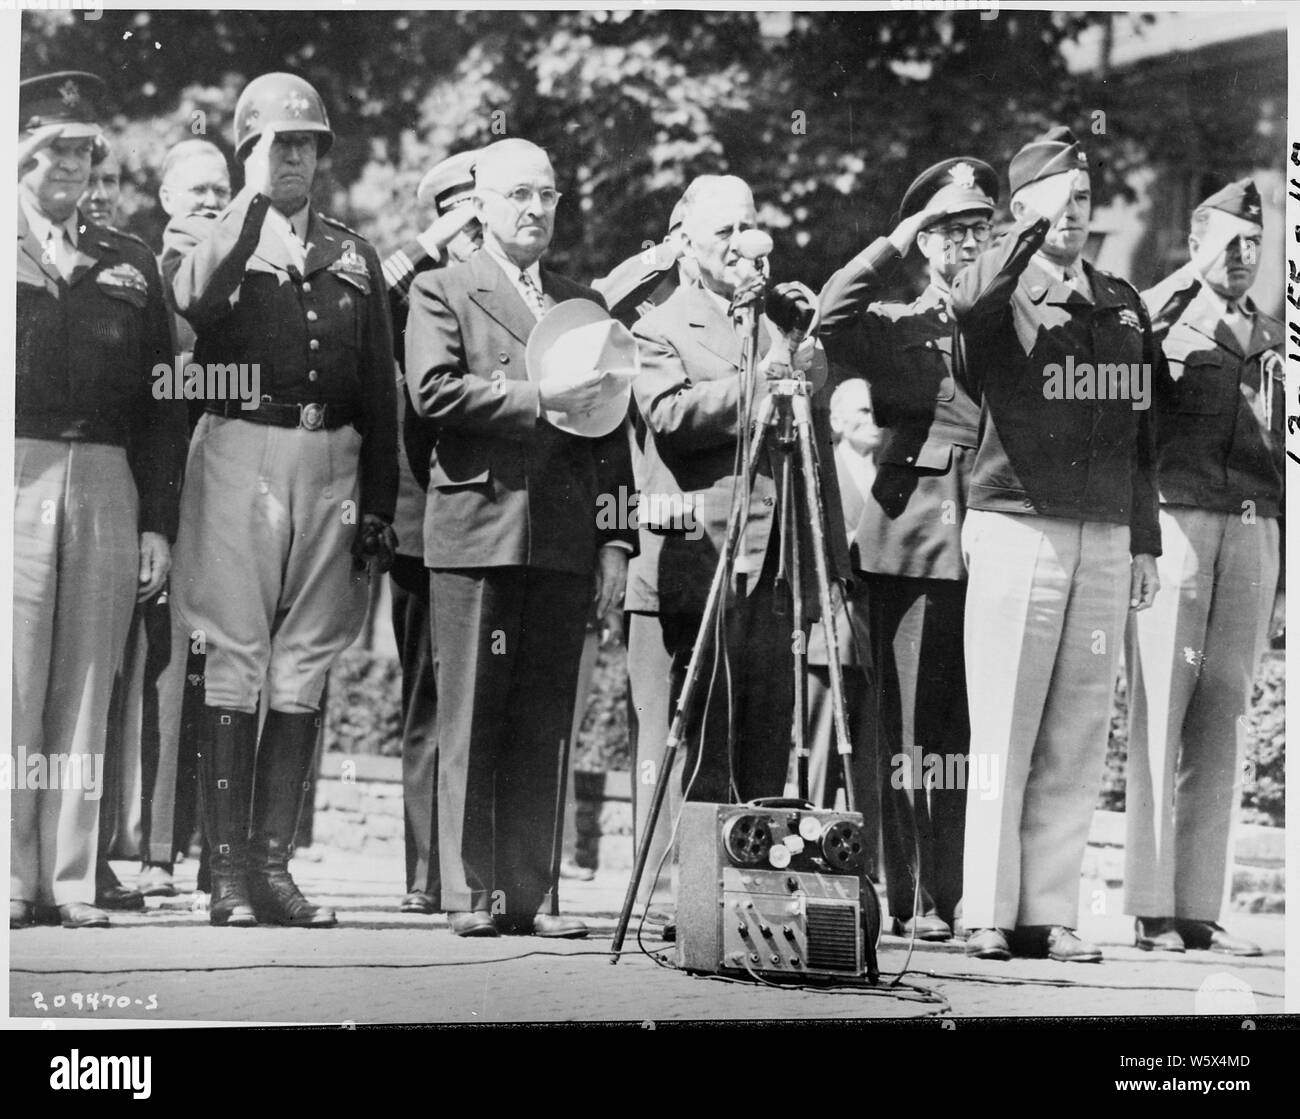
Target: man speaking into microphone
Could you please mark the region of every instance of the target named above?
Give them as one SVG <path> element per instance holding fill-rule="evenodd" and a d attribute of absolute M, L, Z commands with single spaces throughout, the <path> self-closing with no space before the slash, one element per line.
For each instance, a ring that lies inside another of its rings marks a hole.
<path fill-rule="evenodd" d="M 635 324 L 643 370 L 634 385 L 635 401 L 648 431 L 639 505 L 641 524 L 663 538 L 657 569 L 647 575 L 656 582 L 665 650 L 671 659 L 673 704 L 681 688 L 725 538 L 731 503 L 744 495 L 743 461 L 737 451 L 743 428 L 742 332 L 731 313 L 736 294 L 765 281 L 762 264 L 752 259 L 771 247 L 770 238 L 756 230 L 756 210 L 750 186 L 734 176 L 705 175 L 693 180 L 683 198 L 683 258 L 698 268 L 699 285 L 684 286 Z M 790 587 L 780 580 L 779 452 L 770 438 L 748 496 L 748 517 L 729 577 L 721 621 L 703 671 L 687 733 L 684 792 L 690 800 L 723 803 L 781 794 L 787 770 L 794 699 L 793 648 L 807 634 L 792 634 Z M 795 332 L 783 333 L 766 314 L 760 321 L 753 415 L 772 382 L 797 370 L 824 386 L 827 362 L 819 345 Z M 827 405 L 828 390 L 814 396 L 812 412 L 819 458 L 828 464 L 833 454 Z M 834 468 L 821 472 L 829 540 L 843 544 Z M 813 564 L 808 524 L 798 524 L 804 571 L 805 625 L 812 620 L 816 599 L 811 582 Z M 831 555 L 832 576 L 847 569 L 847 555 Z M 789 313 L 791 300 L 778 290 L 773 298 Z"/>

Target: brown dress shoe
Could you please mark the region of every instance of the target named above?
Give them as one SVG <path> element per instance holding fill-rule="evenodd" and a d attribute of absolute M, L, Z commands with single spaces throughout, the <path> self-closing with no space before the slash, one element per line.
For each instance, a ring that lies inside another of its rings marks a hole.
<path fill-rule="evenodd" d="M 31 927 L 36 924 L 34 903 L 21 900 L 10 900 L 10 930 L 17 930 Z"/>
<path fill-rule="evenodd" d="M 1162 951 L 1174 953 L 1183 953 L 1185 949 L 1184 941 L 1176 929 L 1173 918 L 1136 917 L 1135 922 L 1135 946 L 1144 951 Z"/>
<path fill-rule="evenodd" d="M 433 896 L 427 892 L 419 891 L 412 891 L 404 897 L 399 907 L 400 912 L 405 913 L 426 915 L 435 913 L 439 908 Z"/>
<path fill-rule="evenodd" d="M 1240 957 L 1254 957 L 1262 955 L 1262 949 L 1256 944 L 1245 939 L 1231 935 L 1215 922 L 1175 918 L 1174 924 L 1186 947 L 1195 950 L 1203 950 Z"/>
<path fill-rule="evenodd" d="M 894 918 L 894 935 L 910 939 L 914 936 L 918 941 L 940 942 L 952 939 L 953 933 L 949 925 L 934 913 L 903 919 Z"/>
<path fill-rule="evenodd" d="M 62 926 L 69 929 L 92 928 L 110 928 L 109 916 L 103 910 L 87 903 L 75 902 L 58 906 L 59 919 Z"/>
<path fill-rule="evenodd" d="M 993 960 L 1008 960 L 1012 955 L 1007 935 L 1003 930 L 995 928 L 974 929 L 966 941 L 965 954 L 975 958 Z"/>
<path fill-rule="evenodd" d="M 1027 926 L 1016 929 L 1013 939 L 1016 953 L 1027 958 L 1048 958 L 1060 962 L 1101 962 L 1103 956 L 1099 948 L 1079 937 L 1074 929 L 1063 926 Z"/>
<path fill-rule="evenodd" d="M 117 911 L 143 911 L 146 907 L 144 895 L 137 890 L 119 883 L 96 890 L 95 904 L 99 909 Z"/>
<path fill-rule="evenodd" d="M 534 935 L 540 937 L 574 939 L 586 937 L 589 931 L 588 927 L 581 921 L 573 917 L 538 914 L 532 917 L 515 918 L 511 917 L 502 918 L 498 923 L 500 930 L 508 935 Z"/>
<path fill-rule="evenodd" d="M 455 935 L 463 937 L 496 937 L 499 933 L 490 914 L 482 911 L 463 911 L 447 913 L 449 927 Z"/>

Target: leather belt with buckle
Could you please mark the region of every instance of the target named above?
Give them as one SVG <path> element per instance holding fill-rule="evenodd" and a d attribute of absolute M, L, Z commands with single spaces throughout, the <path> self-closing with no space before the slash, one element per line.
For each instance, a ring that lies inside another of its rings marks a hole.
<path fill-rule="evenodd" d="M 312 402 L 306 403 L 276 402 L 263 398 L 255 409 L 245 409 L 240 401 L 213 402 L 207 405 L 207 411 L 229 418 L 240 419 L 255 423 L 308 430 L 332 430 L 357 421 L 360 417 L 360 409 L 350 406 Z"/>

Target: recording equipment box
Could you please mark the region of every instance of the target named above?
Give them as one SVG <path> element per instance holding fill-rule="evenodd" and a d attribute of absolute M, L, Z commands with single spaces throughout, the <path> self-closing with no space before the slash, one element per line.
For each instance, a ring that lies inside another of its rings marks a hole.
<path fill-rule="evenodd" d="M 680 872 L 677 908 L 677 960 L 685 970 L 776 980 L 879 978 L 876 951 L 881 921 L 879 900 L 865 869 L 869 845 L 860 814 L 817 810 L 805 801 L 774 799 L 735 805 L 687 802 L 683 807 L 677 849 Z"/>

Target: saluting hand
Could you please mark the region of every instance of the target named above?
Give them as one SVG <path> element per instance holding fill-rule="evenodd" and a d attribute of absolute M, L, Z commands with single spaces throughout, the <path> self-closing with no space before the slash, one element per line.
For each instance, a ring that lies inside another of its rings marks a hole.
<path fill-rule="evenodd" d="M 274 125 L 268 125 L 259 137 L 244 164 L 245 178 L 245 190 L 259 193 L 269 198 L 271 193 L 270 151 L 275 139 L 276 130 Z"/>
<path fill-rule="evenodd" d="M 419 240 L 426 250 L 430 250 L 435 246 L 441 253 L 460 231 L 477 219 L 473 205 L 462 204 L 454 207 L 447 212 L 436 217 L 419 236 Z"/>
<path fill-rule="evenodd" d="M 35 155 L 63 134 L 64 127 L 61 123 L 41 127 L 20 139 L 18 147 L 18 174 L 19 180 L 36 166 Z"/>
<path fill-rule="evenodd" d="M 1041 218 L 1046 218 L 1051 226 L 1055 226 L 1066 210 L 1072 197 L 1079 171 L 1073 170 L 1067 173 L 1056 174 L 1021 188 L 1017 196 L 1029 211 Z"/>
<path fill-rule="evenodd" d="M 1132 557 L 1130 593 L 1130 608 L 1139 611 L 1149 608 L 1153 603 L 1160 586 L 1157 571 L 1155 557 L 1149 554 L 1139 554 Z"/>
<path fill-rule="evenodd" d="M 170 548 L 166 535 L 154 532 L 141 532 L 140 537 L 140 555 L 138 602 L 144 602 L 150 599 L 160 591 L 165 582 L 171 566 Z"/>

